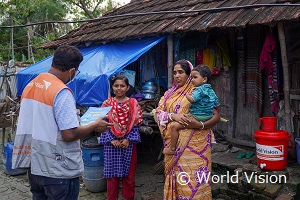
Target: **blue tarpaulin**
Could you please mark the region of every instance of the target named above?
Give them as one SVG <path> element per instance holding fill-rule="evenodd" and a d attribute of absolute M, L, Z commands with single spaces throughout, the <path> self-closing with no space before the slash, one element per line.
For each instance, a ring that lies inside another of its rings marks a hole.
<path fill-rule="evenodd" d="M 103 101 L 107 99 L 108 95 L 108 78 L 112 75 L 120 71 L 125 67 L 139 58 L 144 53 L 164 39 L 164 37 L 153 37 L 151 38 L 146 38 L 138 40 L 128 40 L 120 42 L 113 42 L 102 45 L 89 47 L 79 48 L 83 55 L 83 60 L 79 67 L 80 74 L 73 79 L 68 85 L 73 91 L 77 104 L 84 106 L 97 106 L 101 105 Z M 17 95 L 21 96 L 23 90 L 28 83 L 39 74 L 43 72 L 47 72 L 51 66 L 53 56 L 51 56 L 21 71 L 17 75 Z"/>

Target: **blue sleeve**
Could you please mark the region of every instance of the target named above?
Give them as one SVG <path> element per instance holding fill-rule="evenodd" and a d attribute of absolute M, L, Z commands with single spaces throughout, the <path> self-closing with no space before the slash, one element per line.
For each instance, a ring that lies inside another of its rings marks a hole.
<path fill-rule="evenodd" d="M 202 88 L 200 87 L 198 87 L 194 89 L 191 95 L 191 96 L 194 100 L 194 102 L 196 102 L 200 100 L 201 100 L 203 93 Z"/>
<path fill-rule="evenodd" d="M 140 134 L 139 131 L 139 127 L 141 126 L 137 125 L 133 127 L 130 132 L 127 135 L 126 134 L 124 138 L 131 142 L 136 143 L 141 142 Z"/>
<path fill-rule="evenodd" d="M 217 107 L 215 106 L 220 106 L 219 100 L 216 94 L 215 94 L 214 90 L 212 90 L 214 101 L 214 106 Z"/>
<path fill-rule="evenodd" d="M 216 98 L 215 101 L 215 106 L 220 106 L 220 104 L 218 98 Z"/>
<path fill-rule="evenodd" d="M 67 89 L 62 89 L 57 95 L 54 101 L 54 113 L 56 121 L 57 125 L 58 123 L 59 130 L 65 130 L 74 128 L 79 126 L 79 116 L 77 115 L 76 104 L 75 100 L 72 93 Z"/>
<path fill-rule="evenodd" d="M 111 143 L 111 141 L 118 139 L 115 137 L 117 136 L 114 136 L 110 130 L 103 132 L 100 136 L 100 144 L 105 145 Z"/>

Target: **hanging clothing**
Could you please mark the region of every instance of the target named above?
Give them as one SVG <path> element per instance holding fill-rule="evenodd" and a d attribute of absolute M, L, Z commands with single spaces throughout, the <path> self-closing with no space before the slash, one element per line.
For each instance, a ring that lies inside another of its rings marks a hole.
<path fill-rule="evenodd" d="M 277 71 L 278 71 L 276 66 L 277 62 L 277 55 L 275 50 L 276 48 L 276 42 L 271 32 L 268 32 L 266 38 L 260 57 L 260 71 L 261 71 L 265 68 L 266 68 L 268 77 L 268 81 L 269 97 L 271 105 L 271 109 L 272 113 L 277 114 L 279 107 L 278 85 L 277 76 Z"/>
<path fill-rule="evenodd" d="M 268 32 L 266 38 L 266 39 L 264 43 L 263 48 L 260 55 L 260 71 L 262 71 L 265 67 L 267 70 L 267 72 L 268 76 L 272 74 L 275 67 L 273 64 L 272 57 L 273 59 L 273 53 L 275 49 L 276 45 L 275 39 L 274 38 L 271 32 Z"/>
<path fill-rule="evenodd" d="M 203 64 L 207 65 L 210 69 L 213 69 L 214 67 L 215 59 L 215 55 L 213 49 L 209 48 L 211 47 L 206 47 L 203 51 Z"/>
<path fill-rule="evenodd" d="M 217 40 L 217 44 L 220 50 L 221 50 L 222 60 L 222 65 L 225 66 L 229 66 L 227 67 L 231 66 L 230 56 L 229 53 L 229 49 L 226 42 L 226 38 L 224 37 L 219 37 Z"/>
<path fill-rule="evenodd" d="M 202 64 L 203 64 L 203 50 L 198 50 L 196 53 L 196 66 Z"/>

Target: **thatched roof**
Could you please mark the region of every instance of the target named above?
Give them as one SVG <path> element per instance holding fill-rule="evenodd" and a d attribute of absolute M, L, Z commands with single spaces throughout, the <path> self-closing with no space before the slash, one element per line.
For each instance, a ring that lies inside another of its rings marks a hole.
<path fill-rule="evenodd" d="M 82 45 L 135 38 L 139 38 L 157 35 L 161 35 L 179 32 L 194 31 L 198 31 L 205 32 L 211 29 L 218 28 L 223 28 L 244 27 L 248 25 L 267 24 L 271 25 L 281 21 L 299 20 L 300 14 L 300 4 L 294 3 L 299 1 L 295 0 L 291 2 L 284 0 L 279 1 L 277 0 L 137 0 L 106 13 L 101 17 L 95 20 L 83 24 L 78 28 L 73 30 L 61 37 L 43 45 L 42 48 L 55 48 L 63 44 Z"/>

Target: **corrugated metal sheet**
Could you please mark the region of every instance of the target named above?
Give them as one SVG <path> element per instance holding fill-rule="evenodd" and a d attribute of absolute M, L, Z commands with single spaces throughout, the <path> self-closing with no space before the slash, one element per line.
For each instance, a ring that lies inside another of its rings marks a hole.
<path fill-rule="evenodd" d="M 96 21 L 90 22 L 83 24 L 78 28 L 71 31 L 64 36 L 41 46 L 44 48 L 53 48 L 65 44 L 69 44 L 84 45 L 93 42 L 97 43 L 110 41 L 144 37 L 148 36 L 179 32 L 192 31 L 200 31 L 204 32 L 216 28 L 225 28 L 244 27 L 248 25 L 264 24 L 268 24 L 272 25 L 280 21 L 287 20 L 299 20 L 300 14 L 300 5 L 292 2 L 300 2 L 296 0 L 289 2 L 285 0 L 277 1 L 279 0 L 219 0 L 215 1 L 211 0 L 142 0 L 133 2 L 116 9 L 108 12 L 101 18 Z M 159 13 L 147 15 L 143 15 L 127 16 L 131 14 L 167 11 L 185 11 L 202 10 L 205 9 L 220 9 L 212 11 L 183 13 Z M 110 18 L 105 18 L 111 16 L 123 15 L 128 14 L 125 16 Z"/>
<path fill-rule="evenodd" d="M 33 63 L 29 63 L 15 62 L 15 64 L 11 67 L 7 67 L 8 63 L 6 62 L 0 62 L 0 85 L 2 85 L 2 87 L 0 89 L 0 102 L 2 102 L 2 101 L 7 95 L 11 97 L 11 98 L 15 98 L 17 93 L 16 74 L 17 73 L 27 67 Z"/>

